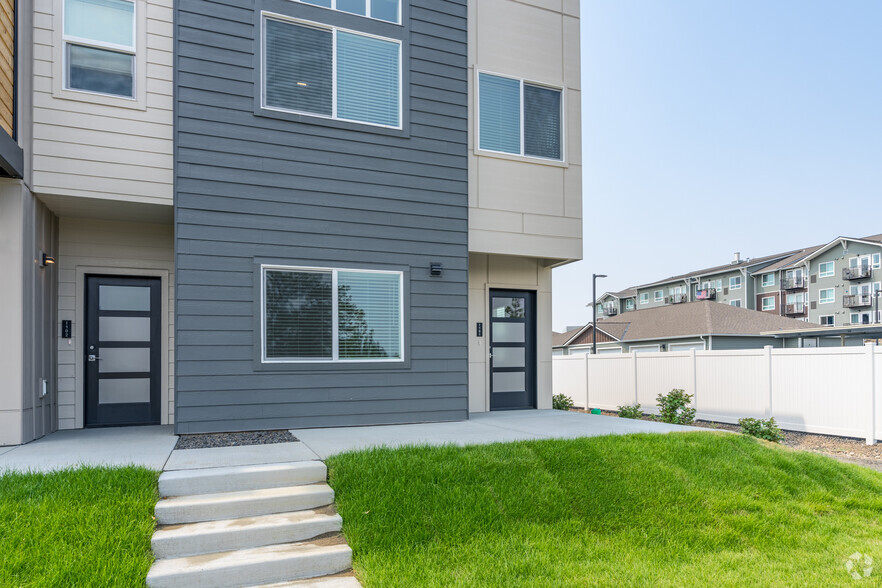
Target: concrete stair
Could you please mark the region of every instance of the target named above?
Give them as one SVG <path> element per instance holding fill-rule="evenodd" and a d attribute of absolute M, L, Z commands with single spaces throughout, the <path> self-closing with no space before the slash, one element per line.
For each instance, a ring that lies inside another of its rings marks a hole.
<path fill-rule="evenodd" d="M 149 587 L 196 587 L 293 586 L 323 588 L 348 588 L 361 585 L 351 574 L 351 551 L 341 534 L 342 520 L 333 508 L 334 492 L 325 482 L 327 471 L 323 462 L 300 462 L 182 470 L 162 473 L 159 480 L 161 499 L 154 509 L 158 527 L 153 536 L 152 545 L 156 559 L 147 577 Z"/>

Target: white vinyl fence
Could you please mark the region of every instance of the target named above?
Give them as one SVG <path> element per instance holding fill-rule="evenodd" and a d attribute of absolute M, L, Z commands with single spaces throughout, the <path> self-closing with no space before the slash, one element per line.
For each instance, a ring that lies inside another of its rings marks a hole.
<path fill-rule="evenodd" d="M 781 428 L 797 431 L 865 438 L 869 445 L 882 438 L 882 347 L 868 345 L 861 347 L 794 349 L 774 349 L 718 351 L 698 351 L 560 356 L 553 357 L 553 394 L 564 394 L 572 398 L 576 406 L 614 410 L 620 406 L 640 403 L 644 412 L 656 413 L 656 395 L 679 387 L 692 395 L 697 419 L 737 424 L 738 419 L 746 417 L 763 418 L 774 417 Z"/>

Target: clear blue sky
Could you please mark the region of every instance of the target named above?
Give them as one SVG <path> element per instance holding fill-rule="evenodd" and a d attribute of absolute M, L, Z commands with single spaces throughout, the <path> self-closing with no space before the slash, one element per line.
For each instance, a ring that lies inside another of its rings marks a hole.
<path fill-rule="evenodd" d="M 614 290 L 729 261 L 735 251 L 751 258 L 828 241 L 840 235 L 857 236 L 882 233 L 882 0 L 581 0 L 584 239 L 584 261 L 554 270 L 554 330 L 590 321 L 591 273 L 609 274 L 609 278 L 598 281 L 598 292 Z"/>

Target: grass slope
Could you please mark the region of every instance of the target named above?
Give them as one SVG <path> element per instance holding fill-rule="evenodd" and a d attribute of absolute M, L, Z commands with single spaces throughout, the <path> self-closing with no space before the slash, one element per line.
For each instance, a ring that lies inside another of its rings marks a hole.
<path fill-rule="evenodd" d="M 154 528 L 153 508 L 157 500 L 157 473 L 143 468 L 127 467 L 123 468 L 88 468 L 45 474 L 6 473 L 0 476 L 0 586 L 142 586 L 153 559 L 149 542 Z"/>
<path fill-rule="evenodd" d="M 845 571 L 845 560 L 856 551 L 871 555 L 882 568 L 882 475 L 809 453 L 788 451 L 738 434 L 686 433 L 682 434 L 611 436 L 585 439 L 539 441 L 467 447 L 422 447 L 349 453 L 327 460 L 347 538 L 354 551 L 356 573 L 366 586 L 750 586 L 850 586 L 855 583 Z M 881 568 L 859 585 L 881 585 Z"/>

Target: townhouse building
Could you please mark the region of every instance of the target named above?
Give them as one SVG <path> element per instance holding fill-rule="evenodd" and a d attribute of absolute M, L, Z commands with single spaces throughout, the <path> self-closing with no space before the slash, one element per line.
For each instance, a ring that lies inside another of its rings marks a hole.
<path fill-rule="evenodd" d="M 683 274 L 613 293 L 606 293 L 595 301 L 598 317 L 610 317 L 634 310 L 651 308 L 700 300 L 709 300 L 827 326 L 847 326 L 882 322 L 876 294 L 882 287 L 882 234 L 860 238 L 838 237 L 823 245 L 818 245 L 753 259 L 742 259 L 738 253 L 730 263 Z"/>
<path fill-rule="evenodd" d="M 10 17 L 16 34 L 3 37 L 15 57 L 4 64 L 0 143 L 0 261 L 7 272 L 0 323 L 6 334 L 0 361 L 0 445 L 24 443 L 57 429 L 172 423 L 178 433 L 455 420 L 479 411 L 551 407 L 551 269 L 582 258 L 579 24 L 578 2 L 494 0 L 261 0 L 246 4 L 223 0 L 34 0 Z M 1 0 L 11 15 L 15 0 Z"/>

